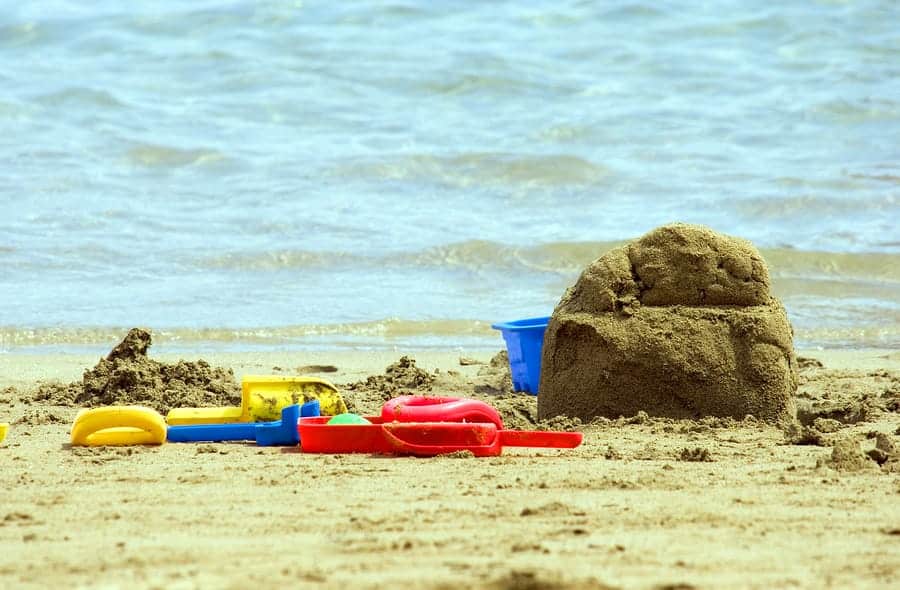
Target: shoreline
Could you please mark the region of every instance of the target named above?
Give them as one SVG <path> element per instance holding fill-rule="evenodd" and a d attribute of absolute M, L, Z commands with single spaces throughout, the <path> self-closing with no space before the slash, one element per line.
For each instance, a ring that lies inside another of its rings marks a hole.
<path fill-rule="evenodd" d="M 203 359 L 211 364 L 232 368 L 237 379 L 243 374 L 273 372 L 272 367 L 281 367 L 274 373 L 291 374 L 292 369 L 312 365 L 329 365 L 338 368 L 336 372 L 325 374 L 346 381 L 364 379 L 367 375 L 380 372 L 388 365 L 404 355 L 414 356 L 419 366 L 428 371 L 436 369 L 468 371 L 459 365 L 459 358 L 466 356 L 486 364 L 494 354 L 503 350 L 501 343 L 494 351 L 481 349 L 444 351 L 407 349 L 364 351 L 268 351 L 156 354 L 151 347 L 150 358 L 166 362 Z M 0 386 L 21 386 L 39 380 L 57 379 L 63 381 L 79 380 L 84 370 L 93 366 L 106 354 L 28 353 L 7 352 L 0 355 Z M 796 349 L 796 357 L 817 359 L 828 369 L 900 369 L 900 350 L 879 348 L 857 349 L 813 349 Z"/>

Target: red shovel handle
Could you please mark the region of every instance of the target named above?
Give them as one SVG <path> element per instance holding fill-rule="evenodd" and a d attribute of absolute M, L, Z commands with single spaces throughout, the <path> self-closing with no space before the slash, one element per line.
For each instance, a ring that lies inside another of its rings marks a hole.
<path fill-rule="evenodd" d="M 532 431 L 501 430 L 498 437 L 502 446 L 532 447 L 551 448 L 574 448 L 580 445 L 583 439 L 582 433 L 576 432 Z"/>

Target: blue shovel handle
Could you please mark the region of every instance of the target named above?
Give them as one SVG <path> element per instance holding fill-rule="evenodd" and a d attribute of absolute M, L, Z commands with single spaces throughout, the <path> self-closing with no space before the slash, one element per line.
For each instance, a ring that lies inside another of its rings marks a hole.
<path fill-rule="evenodd" d="M 300 444 L 297 424 L 299 417 L 314 417 L 320 415 L 320 405 L 318 400 L 313 400 L 301 406 L 296 404 L 282 408 L 282 419 L 278 421 L 258 423 L 240 423 L 168 426 L 166 439 L 171 442 L 213 442 L 247 440 L 255 440 L 259 446 L 287 446 Z"/>

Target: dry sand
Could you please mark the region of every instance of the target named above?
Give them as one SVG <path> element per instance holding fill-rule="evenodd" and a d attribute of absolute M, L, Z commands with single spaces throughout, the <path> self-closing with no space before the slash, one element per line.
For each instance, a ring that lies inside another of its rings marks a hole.
<path fill-rule="evenodd" d="M 66 444 L 74 407 L 27 403 L 42 380 L 76 381 L 98 358 L 78 356 L 0 355 L 0 421 L 13 422 L 8 439 L 0 445 L 0 469 L 5 485 L 0 501 L 0 588 L 237 588 L 281 584 L 297 588 L 549 588 L 898 587 L 900 580 L 900 474 L 891 446 L 900 443 L 900 353 L 880 351 L 799 351 L 799 357 L 816 357 L 824 366 L 802 362 L 797 403 L 806 429 L 789 434 L 792 445 L 778 428 L 751 421 L 650 419 L 604 420 L 584 426 L 585 445 L 572 451 L 511 449 L 496 459 L 438 457 L 431 459 L 304 455 L 292 450 L 240 444 L 170 444 L 155 448 L 73 449 Z M 337 369 L 320 375 L 344 386 L 348 402 L 359 410 L 372 410 L 382 397 L 401 392 L 383 370 L 402 355 L 394 353 L 250 353 L 204 356 L 212 364 L 232 368 L 235 375 Z M 463 365 L 456 353 L 410 353 L 433 379 L 414 372 L 404 386 L 414 391 L 487 397 L 503 388 L 502 379 L 486 365 L 491 354 L 475 354 Z M 498 401 L 508 421 L 520 427 L 534 421 L 536 400 L 523 397 Z"/>

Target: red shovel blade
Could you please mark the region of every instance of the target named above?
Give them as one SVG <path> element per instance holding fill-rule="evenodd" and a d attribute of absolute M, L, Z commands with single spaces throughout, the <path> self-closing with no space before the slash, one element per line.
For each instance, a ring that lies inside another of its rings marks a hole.
<path fill-rule="evenodd" d="M 370 417 L 372 424 L 354 425 L 328 425 L 329 416 L 319 418 L 301 418 L 298 423 L 301 450 L 306 453 L 331 453 L 335 454 L 352 453 L 391 453 L 391 447 L 386 443 L 380 422 L 380 418 Z"/>

